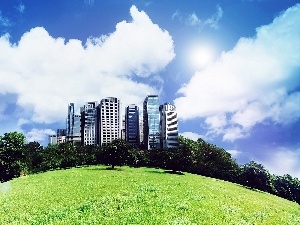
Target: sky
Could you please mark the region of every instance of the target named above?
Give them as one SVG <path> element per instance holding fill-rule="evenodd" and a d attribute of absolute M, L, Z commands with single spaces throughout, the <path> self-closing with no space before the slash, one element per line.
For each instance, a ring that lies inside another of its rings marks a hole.
<path fill-rule="evenodd" d="M 48 144 L 48 135 L 55 134 L 57 128 L 66 128 L 67 107 L 72 101 L 78 109 L 89 101 L 99 101 L 105 97 L 116 97 L 120 99 L 125 113 L 125 107 L 130 104 L 136 104 L 140 106 L 147 95 L 158 94 L 161 104 L 168 102 L 175 105 L 178 113 L 180 134 L 194 140 L 201 138 L 228 151 L 240 165 L 253 160 L 264 165 L 273 174 L 280 175 L 289 174 L 300 179 L 300 0 L 294 0 L 151 0 L 12 0 L 0 2 L 0 135 L 13 131 L 24 132 L 28 142 L 37 141 L 45 146 Z"/>

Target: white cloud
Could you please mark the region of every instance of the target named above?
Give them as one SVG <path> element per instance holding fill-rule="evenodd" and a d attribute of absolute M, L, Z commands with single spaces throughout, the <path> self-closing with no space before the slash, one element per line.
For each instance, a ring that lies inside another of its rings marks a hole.
<path fill-rule="evenodd" d="M 84 4 L 87 6 L 92 7 L 94 6 L 94 0 L 84 0 Z"/>
<path fill-rule="evenodd" d="M 154 74 L 155 76 L 168 65 L 175 56 L 172 38 L 167 31 L 163 30 L 153 23 L 146 13 L 132 6 L 130 10 L 132 21 L 123 21 L 117 24 L 115 32 L 99 37 L 90 37 L 84 45 L 78 40 L 72 39 L 68 41 L 62 38 L 54 38 L 42 27 L 35 27 L 23 35 L 18 43 L 11 43 L 8 34 L 0 37 L 0 90 L 2 94 L 9 93 L 14 93 L 18 95 L 17 104 L 23 109 L 22 122 L 29 120 L 40 123 L 50 123 L 64 120 L 67 112 L 67 104 L 71 102 L 81 105 L 88 101 L 98 101 L 104 97 L 112 96 L 120 98 L 123 106 L 132 103 L 141 104 L 147 94 L 158 94 L 159 87 L 152 87 L 146 84 L 133 81 L 136 76 L 147 77 Z"/>
<path fill-rule="evenodd" d="M 178 93 L 183 95 L 174 101 L 177 108 L 178 114 L 183 119 L 190 119 L 200 117 L 206 117 L 207 130 L 210 135 L 223 135 L 223 140 L 233 141 L 247 136 L 255 124 L 270 120 L 277 123 L 285 124 L 299 120 L 300 116 L 300 93 L 294 91 L 300 86 L 299 77 L 300 63 L 300 47 L 299 43 L 300 37 L 300 3 L 287 10 L 275 19 L 271 24 L 257 28 L 257 33 L 256 37 L 250 38 L 241 38 L 234 48 L 228 52 L 224 52 L 216 62 L 210 65 L 203 70 L 194 74 L 189 83 L 180 88 Z M 223 115 L 225 115 L 226 122 Z"/>
<path fill-rule="evenodd" d="M 234 149 L 230 149 L 232 150 L 226 150 L 227 152 L 231 154 L 232 158 L 236 158 L 235 159 L 241 154 L 242 154 L 242 152 Z"/>
<path fill-rule="evenodd" d="M 16 8 L 20 13 L 24 13 L 25 9 L 25 5 L 22 3 L 20 3 Z"/>
<path fill-rule="evenodd" d="M 192 140 L 197 141 L 199 138 L 204 139 L 204 136 L 201 135 L 196 133 L 190 132 L 184 132 L 180 134 L 182 136 L 186 138 L 188 138 Z"/>
<path fill-rule="evenodd" d="M 0 11 L 0 28 L 1 26 L 4 27 L 11 27 L 12 25 L 12 23 L 7 17 L 3 16 L 1 10 Z"/>
<path fill-rule="evenodd" d="M 57 133 L 56 132 L 50 129 L 39 129 L 33 128 L 32 130 L 26 133 L 26 138 L 27 142 L 32 142 L 36 141 L 37 142 L 44 141 L 49 135 L 53 135 Z"/>
<path fill-rule="evenodd" d="M 219 25 L 219 21 L 222 17 L 223 16 L 223 12 L 222 8 L 218 5 L 217 6 L 217 11 L 209 18 L 202 20 L 201 20 L 195 12 L 191 14 L 189 14 L 185 20 L 185 23 L 189 26 L 195 27 L 198 29 L 202 29 L 202 28 L 207 26 L 214 29 L 218 29 Z M 178 10 L 172 15 L 172 19 L 178 18 L 177 19 L 180 21 L 184 20 L 179 11 Z"/>
<path fill-rule="evenodd" d="M 268 156 L 266 160 L 259 160 L 258 162 L 262 164 L 273 174 L 279 175 L 290 174 L 290 175 L 295 177 L 300 178 L 300 169 L 299 165 L 300 159 L 300 149 L 291 149 L 284 147 L 280 147 L 278 148 L 273 150 L 271 155 Z"/>

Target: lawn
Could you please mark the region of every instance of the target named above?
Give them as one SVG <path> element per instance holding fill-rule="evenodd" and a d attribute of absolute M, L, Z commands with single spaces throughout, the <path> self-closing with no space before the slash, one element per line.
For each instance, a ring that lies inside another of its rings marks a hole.
<path fill-rule="evenodd" d="M 163 170 L 147 168 L 137 168 L 123 167 L 118 170 L 108 170 L 103 165 L 54 171 L 22 177 L 0 185 L 0 224 L 14 224 L 18 225 L 27 224 L 106 224 L 160 224 L 267 224 L 289 224 L 293 225 L 300 224 L 300 205 L 266 193 L 250 190 L 239 185 L 206 177 L 185 173 L 181 175 L 167 173 Z"/>

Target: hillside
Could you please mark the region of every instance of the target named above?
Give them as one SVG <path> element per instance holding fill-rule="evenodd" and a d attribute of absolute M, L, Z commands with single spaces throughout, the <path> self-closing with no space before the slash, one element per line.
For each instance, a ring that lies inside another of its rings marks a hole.
<path fill-rule="evenodd" d="M 248 189 L 239 185 L 215 179 L 186 173 L 181 175 L 167 173 L 163 170 L 144 168 L 137 168 L 123 167 L 119 170 L 108 170 L 103 165 L 87 167 L 53 171 L 21 177 L 0 185 L 0 224 L 300 224 L 300 206 L 296 203 L 265 193 Z"/>

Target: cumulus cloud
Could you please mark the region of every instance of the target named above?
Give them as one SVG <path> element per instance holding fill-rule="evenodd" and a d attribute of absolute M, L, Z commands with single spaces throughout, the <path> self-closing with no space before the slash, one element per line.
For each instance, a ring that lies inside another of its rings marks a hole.
<path fill-rule="evenodd" d="M 159 74 L 175 56 L 172 38 L 167 31 L 154 24 L 145 12 L 139 10 L 133 5 L 130 9 L 132 21 L 123 21 L 117 24 L 114 32 L 98 37 L 90 37 L 85 44 L 75 39 L 54 38 L 42 27 L 35 27 L 23 35 L 18 43 L 11 43 L 8 34 L 0 36 L 0 47 L 1 51 L 0 58 L 0 94 L 13 93 L 18 94 L 17 105 L 23 109 L 21 123 L 28 120 L 40 123 L 50 123 L 64 120 L 67 112 L 67 104 L 71 102 L 81 105 L 88 101 L 98 101 L 107 96 L 119 97 L 124 106 L 131 103 L 141 104 L 146 95 L 157 93 L 160 87 L 152 87 L 146 84 L 134 81 L 138 77 L 147 77 Z"/>
<path fill-rule="evenodd" d="M 50 129 L 39 129 L 33 128 L 32 130 L 26 133 L 26 138 L 27 142 L 31 142 L 35 141 L 37 142 L 44 141 L 49 135 L 53 135 L 57 133 L 56 132 Z"/>
<path fill-rule="evenodd" d="M 184 132 L 180 134 L 182 136 L 186 138 L 188 138 L 192 140 L 197 141 L 200 137 L 201 139 L 205 138 L 201 135 L 196 133 L 190 132 Z"/>
<path fill-rule="evenodd" d="M 231 154 L 232 158 L 235 158 L 236 159 L 242 152 L 238 150 L 232 149 L 230 150 L 226 150 L 227 152 Z"/>
<path fill-rule="evenodd" d="M 297 121 L 300 117 L 300 109 L 299 104 L 300 98 L 300 94 L 297 90 L 300 86 L 299 76 L 300 66 L 300 47 L 299 43 L 300 37 L 300 3 L 288 9 L 276 18 L 271 24 L 259 27 L 256 36 L 251 38 L 241 38 L 236 45 L 231 51 L 222 53 L 218 60 L 203 70 L 195 73 L 189 82 L 180 88 L 178 92 L 181 96 L 174 101 L 177 108 L 178 114 L 184 120 L 195 118 L 204 117 L 208 132 L 207 135 L 223 135 L 223 140 L 231 141 L 248 136 L 253 126 L 266 121 L 271 121 L 281 124 L 285 124 Z"/>
<path fill-rule="evenodd" d="M 268 156 L 266 160 L 259 160 L 259 163 L 262 163 L 270 172 L 274 174 L 279 175 L 289 174 L 295 177 L 300 178 L 300 169 L 299 165 L 300 159 L 300 149 L 291 149 L 284 147 L 280 147 L 278 148 L 273 150 L 274 154 Z"/>
<path fill-rule="evenodd" d="M 223 15 L 223 11 L 222 9 L 218 4 L 216 8 L 217 9 L 215 13 L 210 17 L 203 20 L 201 20 L 195 12 L 192 13 L 185 17 L 181 14 L 179 10 L 175 11 L 175 12 L 172 16 L 173 21 L 175 18 L 181 22 L 183 22 L 187 25 L 192 27 L 196 27 L 196 28 L 201 30 L 202 29 L 205 27 L 209 27 L 214 29 L 218 29 L 219 25 L 219 21 L 222 17 Z"/>

